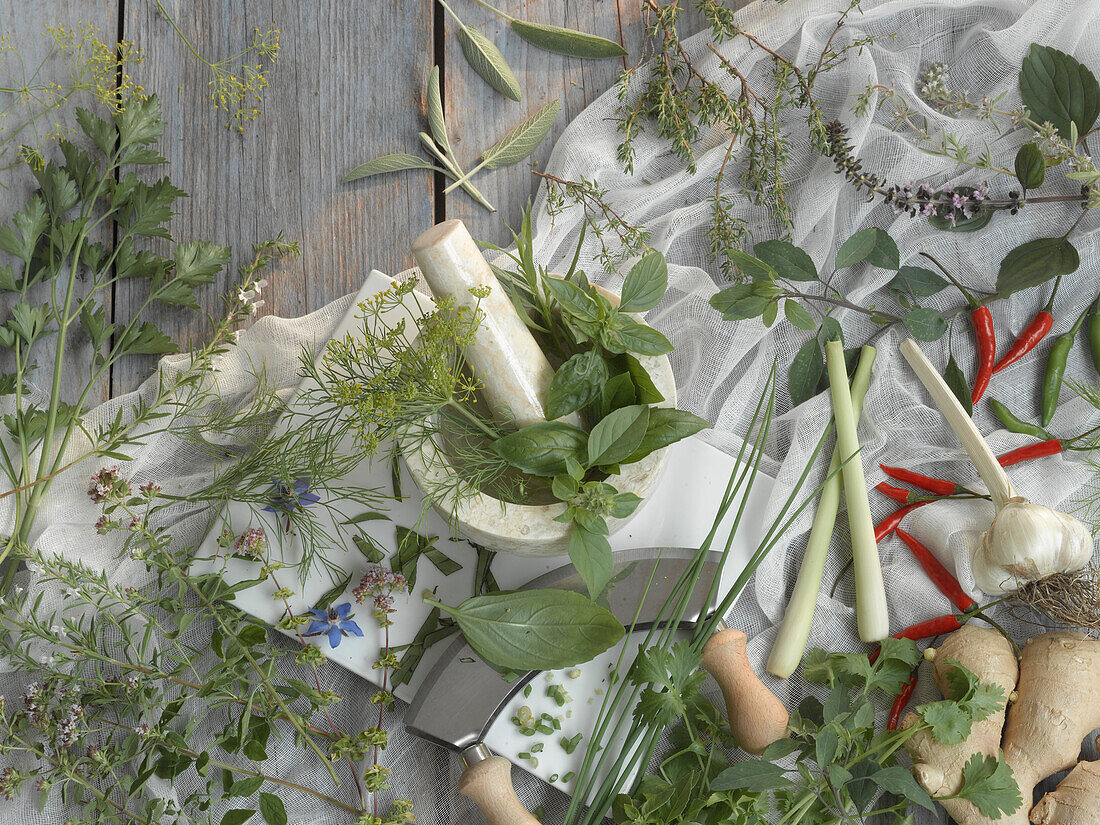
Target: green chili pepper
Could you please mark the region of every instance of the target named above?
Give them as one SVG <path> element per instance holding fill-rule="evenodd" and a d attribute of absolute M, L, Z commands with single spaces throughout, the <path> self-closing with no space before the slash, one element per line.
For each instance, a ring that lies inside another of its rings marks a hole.
<path fill-rule="evenodd" d="M 1024 421 L 1013 414 L 1003 403 L 991 397 L 990 405 L 1003 426 L 1011 432 L 1030 435 L 1041 440 L 1050 440 L 1054 438 L 1048 431 L 1037 425 Z"/>
<path fill-rule="evenodd" d="M 1044 428 L 1050 423 L 1058 404 L 1069 354 L 1076 335 L 1093 308 L 1089 306 L 1079 317 L 1070 330 L 1057 338 L 1048 356 L 1043 383 L 1041 410 L 1041 423 Z"/>
<path fill-rule="evenodd" d="M 1095 369 L 1100 373 L 1100 298 L 1099 296 L 1093 306 L 1088 328 L 1088 338 L 1090 351 Z"/>

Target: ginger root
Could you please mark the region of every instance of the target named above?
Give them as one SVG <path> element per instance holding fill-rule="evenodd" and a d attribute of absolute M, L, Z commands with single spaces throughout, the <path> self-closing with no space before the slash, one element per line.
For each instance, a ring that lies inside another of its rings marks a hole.
<path fill-rule="evenodd" d="M 1047 793 L 1031 811 L 1030 820 L 1035 825 L 1095 825 L 1100 819 L 1100 761 L 1080 762 L 1063 780 L 1054 791 Z"/>
<path fill-rule="evenodd" d="M 1003 825 L 1027 825 L 1026 810 L 1037 784 L 1054 773 L 1071 768 L 1076 764 L 1084 738 L 1094 729 L 1100 726 L 1100 641 L 1078 631 L 1058 631 L 1040 635 L 1029 640 L 1023 650 L 1016 701 L 1010 708 L 1003 743 L 1005 758 L 1013 773 L 1025 801 L 1024 809 L 997 821 Z M 1093 822 L 1100 821 L 1100 816 L 1094 811 Z"/>
<path fill-rule="evenodd" d="M 927 731 L 918 731 L 904 745 L 914 763 L 912 771 L 919 784 L 935 798 L 953 795 L 961 788 L 963 767 L 977 753 L 998 756 L 1005 711 L 1003 705 L 1000 711 L 973 725 L 970 735 L 962 743 L 945 744 L 938 741 Z M 1018 672 L 1015 654 L 1009 642 L 997 631 L 968 623 L 947 638 L 936 653 L 933 670 L 935 682 L 945 694 L 952 663 L 958 663 L 976 675 L 980 683 L 1001 687 L 1006 699 L 1016 686 Z M 941 803 L 958 825 L 982 825 L 989 822 L 970 801 L 962 799 L 944 799 Z M 909 729 L 920 717 L 910 712 L 901 723 L 902 729 Z"/>

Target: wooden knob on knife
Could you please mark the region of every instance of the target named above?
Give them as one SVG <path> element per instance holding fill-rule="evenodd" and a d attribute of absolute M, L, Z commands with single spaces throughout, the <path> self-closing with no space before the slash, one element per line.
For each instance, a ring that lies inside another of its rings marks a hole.
<path fill-rule="evenodd" d="M 760 680 L 752 668 L 747 656 L 747 637 L 742 631 L 726 628 L 718 631 L 706 642 L 701 655 L 702 665 L 714 678 L 720 686 L 725 700 L 730 727 L 739 745 L 749 753 L 760 754 L 768 745 L 787 736 L 789 715 L 783 704 Z"/>
<path fill-rule="evenodd" d="M 488 825 L 539 825 L 538 820 L 524 808 L 515 792 L 511 779 L 511 763 L 505 758 L 494 755 L 483 745 L 475 745 L 462 754 L 467 767 L 458 783 L 458 791 L 476 803 L 484 815 Z"/>

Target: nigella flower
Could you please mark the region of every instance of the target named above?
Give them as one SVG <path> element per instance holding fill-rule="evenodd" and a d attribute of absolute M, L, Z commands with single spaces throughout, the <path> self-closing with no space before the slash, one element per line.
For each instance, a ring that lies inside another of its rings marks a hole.
<path fill-rule="evenodd" d="M 269 504 L 261 509 L 286 516 L 286 531 L 290 532 L 292 514 L 296 511 L 312 505 L 319 501 L 320 497 L 311 490 L 310 478 L 302 477 L 297 479 L 289 486 L 273 478 L 273 486 L 269 498 Z"/>
<path fill-rule="evenodd" d="M 363 632 L 352 618 L 350 601 L 326 610 L 315 608 L 307 611 L 315 617 L 308 627 L 303 635 L 307 636 L 327 635 L 329 644 L 334 648 L 338 647 L 343 637 L 351 635 L 362 637 Z"/>

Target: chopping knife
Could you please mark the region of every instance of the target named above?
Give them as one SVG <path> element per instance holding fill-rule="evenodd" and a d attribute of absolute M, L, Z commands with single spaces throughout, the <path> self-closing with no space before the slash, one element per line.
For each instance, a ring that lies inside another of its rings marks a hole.
<path fill-rule="evenodd" d="M 405 725 L 413 734 L 459 753 L 465 767 L 457 790 L 479 805 L 489 825 L 537 825 L 537 821 L 523 806 L 513 790 L 510 761 L 492 753 L 482 740 L 513 697 L 537 674 L 533 671 L 508 683 L 461 639 L 454 641 L 434 667 L 406 713 Z M 721 625 L 702 651 L 702 664 L 721 686 L 734 736 L 748 750 L 758 751 L 785 734 L 788 718 L 785 708 L 752 671 L 745 652 L 745 634 Z M 659 610 L 698 551 L 685 548 L 648 548 L 616 552 L 614 574 L 599 601 L 628 627 L 637 615 L 635 630 L 652 628 Z M 554 588 L 586 593 L 586 586 L 573 566 L 567 564 L 529 582 L 528 588 Z M 690 625 L 705 617 L 715 605 L 705 603 L 709 586 L 696 587 L 681 622 Z M 699 581 L 707 584 L 720 574 L 721 553 L 711 552 L 703 563 Z"/>

